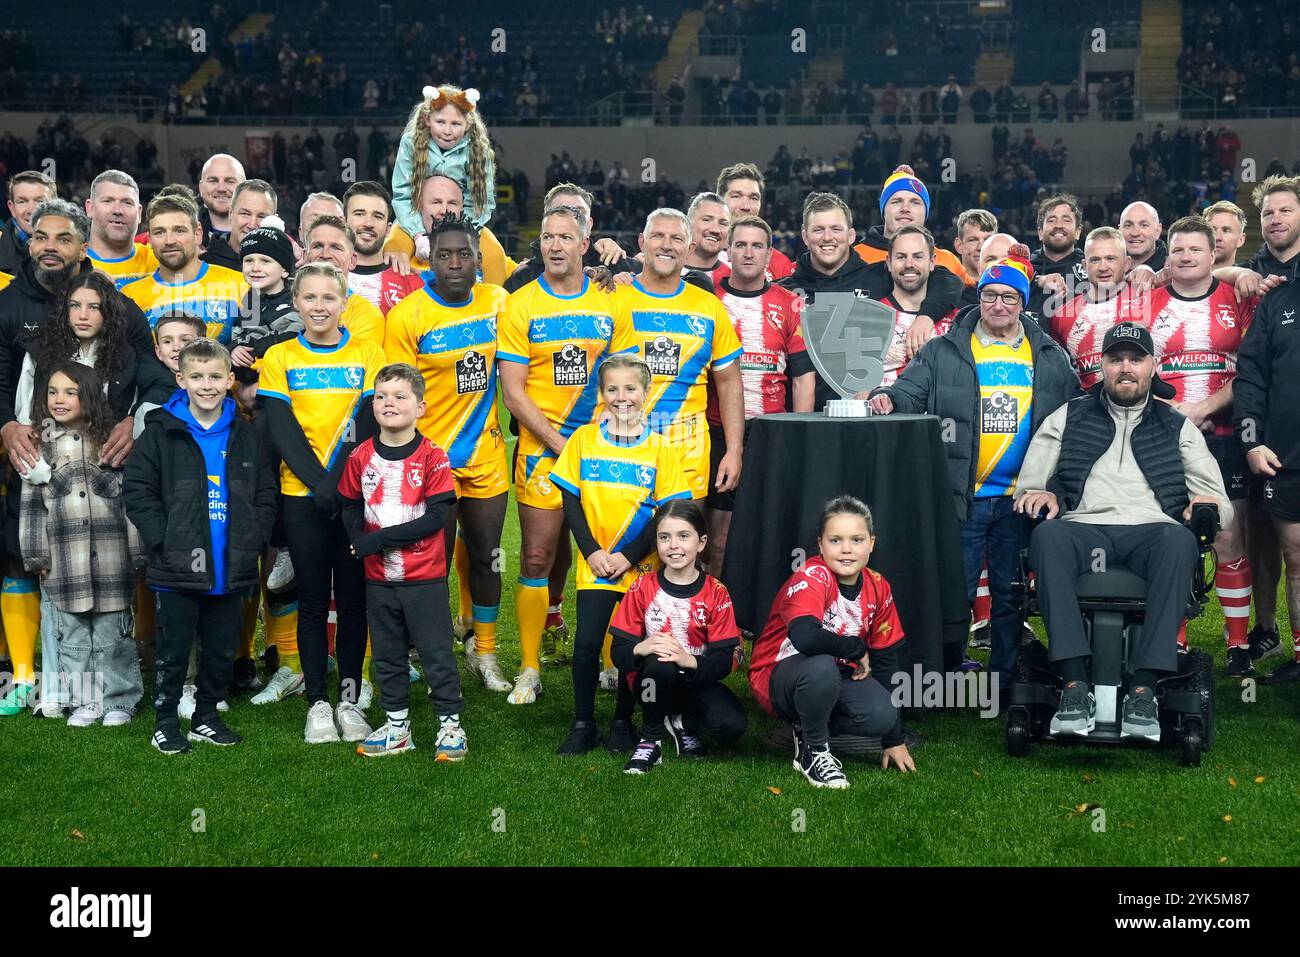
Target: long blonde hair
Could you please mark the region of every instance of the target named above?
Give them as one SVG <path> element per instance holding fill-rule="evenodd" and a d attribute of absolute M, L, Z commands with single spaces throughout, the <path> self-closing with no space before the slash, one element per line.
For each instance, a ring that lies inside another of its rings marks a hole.
<path fill-rule="evenodd" d="M 430 143 L 429 118 L 435 110 L 449 104 L 455 106 L 466 120 L 466 137 L 468 141 L 468 158 L 469 192 L 476 218 L 488 209 L 489 190 L 495 188 L 488 178 L 488 166 L 492 153 L 491 142 L 485 125 L 477 108 L 467 110 L 456 100 L 463 100 L 465 91 L 453 85 L 445 84 L 436 88 L 434 95 L 427 95 L 434 89 L 426 87 L 424 96 L 412 110 L 403 135 L 411 134 L 413 145 L 413 167 L 411 189 L 413 203 L 418 207 L 421 190 L 428 175 L 427 160 Z"/>

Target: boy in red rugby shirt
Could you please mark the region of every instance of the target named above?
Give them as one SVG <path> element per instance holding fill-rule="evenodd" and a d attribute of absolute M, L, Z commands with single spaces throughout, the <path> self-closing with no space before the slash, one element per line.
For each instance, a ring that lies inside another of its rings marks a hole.
<path fill-rule="evenodd" d="M 862 502 L 846 494 L 829 501 L 822 511 L 818 537 L 820 555 L 809 560 L 779 591 L 764 630 L 755 643 L 749 677 L 751 688 L 763 709 L 795 725 L 795 766 L 815 787 L 846 788 L 850 785 L 828 744 L 831 734 L 882 737 L 882 767 L 914 772 L 915 766 L 906 745 L 902 721 L 891 699 L 893 673 L 899 670 L 897 656 L 903 633 L 888 581 L 866 567 L 874 544 L 870 509 Z"/>
<path fill-rule="evenodd" d="M 389 364 L 376 374 L 374 407 L 380 434 L 360 444 L 350 455 L 339 482 L 338 491 L 353 552 L 363 560 L 367 586 L 367 617 L 371 636 L 374 668 L 387 721 L 356 747 L 359 754 L 373 757 L 414 750 L 410 734 L 408 648 L 413 642 L 420 656 L 440 726 L 436 744 L 437 761 L 461 761 L 467 752 L 467 740 L 458 720 L 463 701 L 452 645 L 444 533 L 445 518 L 455 502 L 450 466 L 446 453 L 417 431 L 416 424 L 425 411 L 423 375 L 407 364 Z"/>

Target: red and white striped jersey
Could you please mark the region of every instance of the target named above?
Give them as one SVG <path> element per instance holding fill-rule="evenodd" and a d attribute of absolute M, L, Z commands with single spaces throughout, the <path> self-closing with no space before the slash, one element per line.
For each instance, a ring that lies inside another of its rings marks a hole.
<path fill-rule="evenodd" d="M 364 508 L 363 529 L 368 533 L 408 523 L 424 515 L 429 501 L 447 497 L 454 498 L 454 488 L 449 461 L 446 452 L 421 435 L 413 450 L 403 458 L 388 458 L 383 453 L 389 448 L 376 449 L 376 439 L 368 439 L 352 451 L 340 479 L 338 489 L 341 498 L 362 500 Z M 437 580 L 447 576 L 444 530 L 408 545 L 384 549 L 363 559 L 367 580 L 389 584 Z"/>
<path fill-rule="evenodd" d="M 1119 322 L 1131 322 L 1146 326 L 1150 317 L 1147 311 L 1150 303 L 1146 295 L 1136 292 L 1126 286 L 1106 302 L 1090 302 L 1086 294 L 1079 294 L 1055 312 L 1051 320 L 1051 334 L 1073 359 L 1083 388 L 1090 389 L 1101 379 L 1101 350 L 1105 334 Z"/>
<path fill-rule="evenodd" d="M 698 656 L 704 653 L 707 645 L 739 641 L 739 632 L 730 595 L 723 584 L 705 574 L 699 588 L 689 597 L 679 597 L 666 590 L 661 570 L 655 574 L 642 576 L 631 586 L 619 605 L 609 626 L 610 630 L 637 641 L 664 632 L 670 633 L 687 653 Z"/>
<path fill-rule="evenodd" d="M 385 317 L 391 308 L 412 292 L 422 288 L 424 279 L 414 270 L 410 275 L 403 277 L 390 267 L 376 270 L 375 267 L 359 267 L 356 271 L 349 273 L 348 282 L 350 291 L 375 305 Z"/>
<path fill-rule="evenodd" d="M 917 313 L 905 311 L 890 293 L 879 301 L 895 311 L 895 319 L 891 339 L 883 359 L 884 370 L 883 386 L 892 386 L 909 362 L 906 352 L 906 336 L 916 318 Z M 954 308 L 951 312 L 935 321 L 934 336 L 940 336 L 945 334 L 950 330 L 952 321 L 958 310 Z"/>
<path fill-rule="evenodd" d="M 803 340 L 799 318 L 803 303 L 799 296 L 769 282 L 761 291 L 744 292 L 731 290 L 729 282 L 718 282 L 715 288 L 742 344 L 740 361 L 746 421 L 761 415 L 785 411 L 789 379 L 814 370 Z M 711 426 L 722 425 L 716 395 L 710 379 L 708 395 L 707 418 Z"/>
<path fill-rule="evenodd" d="M 1257 297 L 1238 302 L 1233 286 L 1214 280 L 1209 291 L 1203 296 L 1191 300 L 1178 295 L 1170 284 L 1152 292 L 1150 330 L 1159 362 L 1159 375 L 1176 389 L 1175 402 L 1199 402 L 1216 393 L 1235 377 L 1237 354 L 1258 302 Z M 1225 409 L 1213 417 L 1215 435 L 1229 435 L 1233 433 L 1231 409 Z"/>

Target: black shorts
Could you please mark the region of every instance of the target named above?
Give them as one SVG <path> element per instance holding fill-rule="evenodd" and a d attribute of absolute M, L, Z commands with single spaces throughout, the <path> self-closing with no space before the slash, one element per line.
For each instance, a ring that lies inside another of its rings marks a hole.
<path fill-rule="evenodd" d="M 716 491 L 717 475 L 720 462 L 727 450 L 724 429 L 720 426 L 710 425 L 710 464 L 708 490 L 704 503 L 708 508 L 729 512 L 734 510 L 735 491 L 721 492 Z M 742 441 L 748 442 L 751 420 L 746 420 Z"/>
<path fill-rule="evenodd" d="M 1272 477 L 1260 476 L 1261 503 L 1266 511 L 1275 518 L 1289 522 L 1300 522 L 1300 470 L 1281 470 L 1277 476 Z"/>
<path fill-rule="evenodd" d="M 1244 448 L 1236 435 L 1208 435 L 1206 439 L 1207 448 L 1218 464 L 1224 485 L 1230 502 L 1245 500 L 1249 495 L 1252 474 L 1247 462 Z"/>

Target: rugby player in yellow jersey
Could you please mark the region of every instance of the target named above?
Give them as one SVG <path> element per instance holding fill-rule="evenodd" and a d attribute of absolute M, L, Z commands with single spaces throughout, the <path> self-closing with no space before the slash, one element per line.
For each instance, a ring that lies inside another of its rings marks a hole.
<path fill-rule="evenodd" d="M 197 205 L 182 195 L 156 196 L 148 206 L 145 217 L 151 246 L 159 264 L 154 273 L 123 284 L 120 291 L 140 307 L 152 327 L 162 314 L 178 311 L 204 319 L 209 337 L 229 345 L 233 324 L 248 287 L 241 273 L 201 261 L 198 251 L 202 233 Z"/>
<path fill-rule="evenodd" d="M 142 212 L 138 186 L 133 177 L 123 171 L 111 169 L 102 172 L 92 181 L 89 198 L 85 202 L 85 210 L 91 221 L 91 234 L 87 255 L 94 267 L 111 278 L 119 288 L 126 282 L 152 273 L 158 266 L 157 259 L 149 245 L 135 242 Z"/>
<path fill-rule="evenodd" d="M 497 358 L 506 406 L 521 424 L 513 470 L 522 539 L 521 569 L 516 592 L 516 612 L 521 644 L 521 673 L 507 700 L 518 705 L 533 702 L 540 687 L 540 648 L 548 615 L 550 584 L 558 557 L 563 559 L 563 576 L 567 576 L 571 551 L 557 552 L 559 542 L 568 538 L 560 489 L 550 481 L 550 472 L 570 436 L 580 427 L 594 421 L 599 403 L 598 366 L 608 355 L 614 328 L 611 298 L 583 273 L 583 257 L 589 245 L 590 219 L 579 205 L 555 205 L 544 211 L 539 243 L 543 274 L 511 295 L 499 325 Z"/>
<path fill-rule="evenodd" d="M 341 217 L 330 214 L 316 217 L 303 232 L 306 262 L 326 262 L 334 264 L 346 277 L 356 265 L 355 236 L 352 230 Z M 340 326 L 349 330 L 356 339 L 370 341 L 383 348 L 385 340 L 385 318 L 378 308 L 362 296 L 353 293 L 349 290 Z"/>
<path fill-rule="evenodd" d="M 468 580 L 474 641 L 466 640 L 467 665 L 493 691 L 511 691 L 495 659 L 496 627 L 501 589 L 499 550 L 509 488 L 504 439 L 496 413 L 497 324 L 508 294 L 499 286 L 475 282 L 478 260 L 477 227 L 459 215 L 438 220 L 430 225 L 432 281 L 403 299 L 388 313 L 385 352 L 389 362 L 405 362 L 419 369 L 426 382 L 426 411 L 419 421 L 420 431 L 449 455 L 458 500 L 454 510 L 465 545 L 465 562 L 456 567 L 461 580 Z"/>

